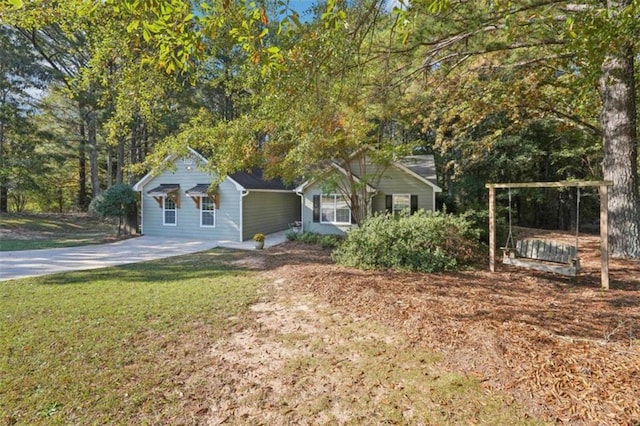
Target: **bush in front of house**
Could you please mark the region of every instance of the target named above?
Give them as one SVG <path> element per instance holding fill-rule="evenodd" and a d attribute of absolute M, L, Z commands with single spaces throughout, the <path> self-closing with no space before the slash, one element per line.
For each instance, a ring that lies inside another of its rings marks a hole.
<path fill-rule="evenodd" d="M 339 246 L 339 245 L 343 237 L 336 235 L 326 235 L 313 232 L 307 232 L 297 233 L 293 231 L 289 231 L 285 234 L 288 241 L 296 241 L 301 242 L 307 244 L 319 245 L 324 248 L 329 248 L 333 249 Z"/>
<path fill-rule="evenodd" d="M 479 232 L 466 217 L 438 212 L 429 212 L 419 211 L 411 216 L 406 214 L 395 217 L 388 215 L 375 215 L 369 218 L 358 228 L 351 230 L 345 240 L 333 253 L 334 259 L 338 264 L 366 269 L 389 269 L 428 272 L 448 271 L 457 269 L 471 262 L 477 254 Z"/>

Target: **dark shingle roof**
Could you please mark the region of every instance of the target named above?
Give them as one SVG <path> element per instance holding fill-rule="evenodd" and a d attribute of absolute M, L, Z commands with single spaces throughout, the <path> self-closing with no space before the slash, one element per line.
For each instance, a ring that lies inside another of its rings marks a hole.
<path fill-rule="evenodd" d="M 436 172 L 435 161 L 433 155 L 415 155 L 411 156 L 402 157 L 398 162 L 416 174 L 427 180 L 436 186 L 438 185 Z"/>
<path fill-rule="evenodd" d="M 197 185 L 191 188 L 184 192 L 188 195 L 205 195 L 215 191 L 215 188 L 210 188 L 212 184 L 197 184 Z"/>
<path fill-rule="evenodd" d="M 149 194 L 155 195 L 154 194 L 160 195 L 165 194 L 163 195 L 169 194 L 176 191 L 180 189 L 180 185 L 178 184 L 162 184 L 148 191 L 148 195 Z"/>
<path fill-rule="evenodd" d="M 254 169 L 250 172 L 245 172 L 243 171 L 230 174 L 229 177 L 246 189 L 249 190 L 292 190 L 293 186 L 284 184 L 281 179 L 276 179 L 268 180 L 263 177 L 263 171 L 259 169 Z"/>

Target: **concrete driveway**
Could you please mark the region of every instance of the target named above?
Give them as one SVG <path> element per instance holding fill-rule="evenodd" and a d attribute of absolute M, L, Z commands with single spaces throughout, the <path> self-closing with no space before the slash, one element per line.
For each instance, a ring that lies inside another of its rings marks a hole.
<path fill-rule="evenodd" d="M 69 271 L 94 269 L 118 265 L 135 263 L 198 252 L 217 247 L 223 247 L 248 250 L 254 249 L 253 241 L 238 242 L 224 241 L 198 241 L 183 239 L 173 239 L 158 237 L 143 236 L 111 243 L 76 247 L 18 251 L 8 251 L 0 252 L 0 281 L 12 279 L 44 275 Z M 285 242 L 285 236 L 283 232 L 268 235 L 265 242 L 265 248 Z"/>

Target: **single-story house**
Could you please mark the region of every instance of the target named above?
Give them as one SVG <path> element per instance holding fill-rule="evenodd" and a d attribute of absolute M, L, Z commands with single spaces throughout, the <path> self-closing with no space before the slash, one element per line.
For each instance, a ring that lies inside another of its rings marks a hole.
<path fill-rule="evenodd" d="M 412 213 L 420 209 L 427 211 L 436 209 L 436 193 L 443 191 L 437 184 L 435 163 L 433 155 L 414 155 L 401 158 L 383 169 L 370 162 L 365 163 L 367 175 L 376 175 L 380 176 L 376 183 L 368 182 L 367 190 L 371 196 L 371 213 L 382 212 L 396 213 L 408 208 Z M 307 181 L 294 190 L 302 197 L 301 219 L 303 231 L 327 234 L 343 234 L 354 225 L 348 204 L 338 192 L 327 193 L 325 181 L 317 178 Z M 336 164 L 327 171 L 339 179 L 346 175 L 346 169 Z M 363 175 L 359 161 L 354 160 L 350 168 L 356 178 Z"/>
<path fill-rule="evenodd" d="M 166 167 L 159 173 L 150 172 L 134 185 L 134 190 L 141 192 L 141 232 L 146 235 L 234 241 L 244 241 L 250 239 L 257 233 L 267 234 L 287 229 L 292 222 L 300 220 L 300 199 L 293 190 L 293 187 L 284 185 L 281 180 L 270 180 L 264 179 L 260 170 L 249 172 L 239 172 L 228 175 L 219 184 L 211 186 L 214 180 L 209 172 L 202 171 L 202 166 L 208 163 L 207 159 L 195 150 L 188 148 L 188 154 L 183 157 L 170 156 L 164 161 L 172 163 L 173 167 Z"/>

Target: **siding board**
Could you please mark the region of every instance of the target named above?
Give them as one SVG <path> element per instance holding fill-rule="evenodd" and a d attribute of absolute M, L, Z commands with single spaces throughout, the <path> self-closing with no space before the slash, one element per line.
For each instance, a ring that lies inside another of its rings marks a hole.
<path fill-rule="evenodd" d="M 300 197 L 293 192 L 273 192 L 251 191 L 247 195 L 243 200 L 243 238 L 247 240 L 252 238 L 254 234 L 259 233 L 268 234 L 288 229 L 290 223 L 294 221 L 300 220 Z"/>
<path fill-rule="evenodd" d="M 209 174 L 201 171 L 195 167 L 187 168 L 182 163 L 182 159 L 177 159 L 175 170 L 166 170 L 146 184 L 141 193 L 141 197 L 143 217 L 143 233 L 147 235 L 201 239 L 213 239 L 239 241 L 240 237 L 239 193 L 234 184 L 226 180 L 219 185 L 220 208 L 215 210 L 216 218 L 216 227 L 200 227 L 200 211 L 195 202 L 185 195 L 185 191 L 198 184 L 211 182 L 212 178 Z M 162 207 L 146 192 L 151 188 L 163 184 L 169 184 L 174 183 L 180 184 L 180 206 L 177 210 L 177 226 L 163 226 L 162 221 Z"/>

